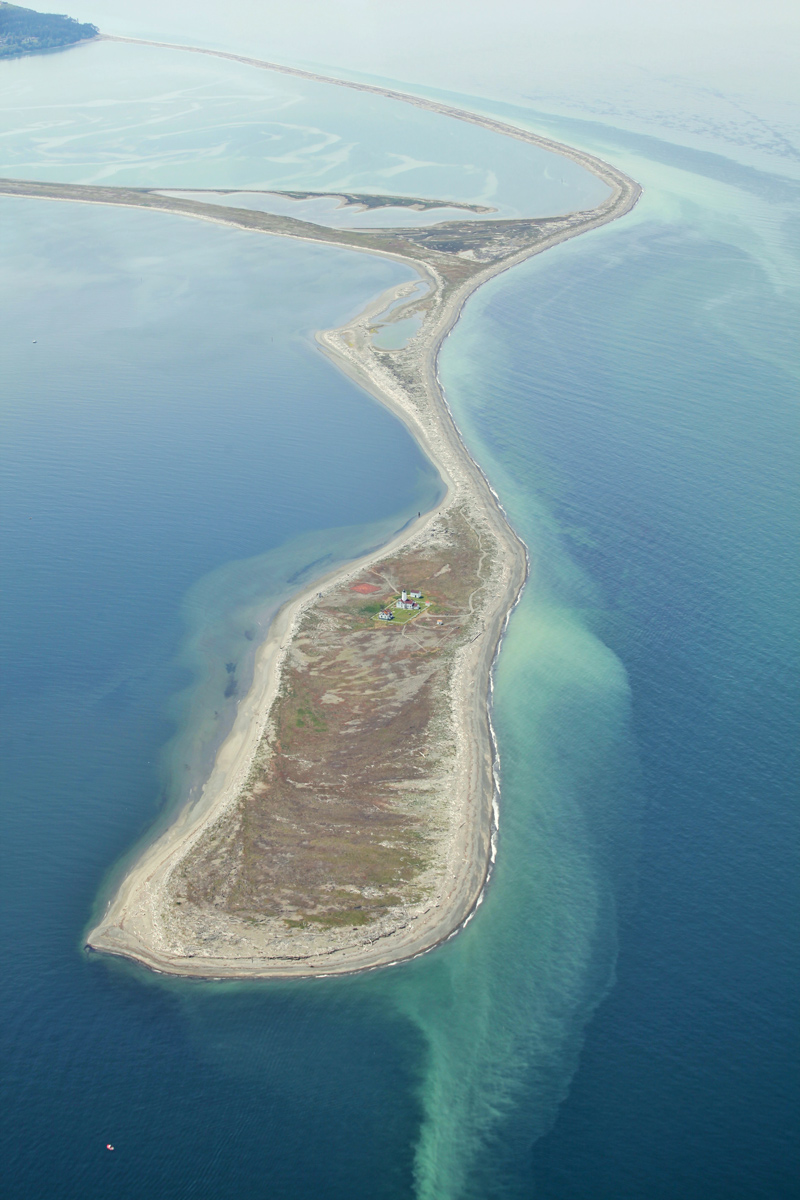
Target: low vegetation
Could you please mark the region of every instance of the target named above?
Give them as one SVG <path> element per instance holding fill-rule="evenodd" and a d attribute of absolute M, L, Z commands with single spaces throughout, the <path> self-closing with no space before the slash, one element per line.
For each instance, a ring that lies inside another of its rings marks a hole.
<path fill-rule="evenodd" d="M 473 602 L 491 566 L 482 552 L 480 539 L 462 512 L 450 512 L 424 542 L 382 562 L 332 591 L 305 613 L 290 650 L 269 727 L 235 809 L 211 827 L 185 861 L 174 882 L 174 900 L 182 906 L 258 922 L 276 922 L 284 929 L 368 926 L 399 905 L 424 903 L 435 877 L 437 847 L 447 822 L 447 783 L 454 753 L 449 721 L 449 678 L 455 646 L 472 634 Z M 412 626 L 375 620 L 375 612 L 396 597 L 402 586 L 421 588 L 442 619 L 423 607 Z M 367 604 L 362 590 L 369 586 L 381 589 Z"/>

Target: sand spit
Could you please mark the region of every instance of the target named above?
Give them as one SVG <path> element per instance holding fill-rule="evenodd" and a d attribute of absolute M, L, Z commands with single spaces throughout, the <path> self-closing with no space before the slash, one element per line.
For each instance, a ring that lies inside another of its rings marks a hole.
<path fill-rule="evenodd" d="M 493 743 L 488 708 L 491 669 L 505 626 L 527 577 L 527 555 L 484 476 L 464 446 L 439 385 L 436 369 L 437 353 L 470 294 L 490 278 L 530 256 L 628 213 L 639 197 L 640 187 L 614 168 L 589 155 L 486 117 L 390 90 L 333 79 L 240 56 L 190 47 L 169 46 L 389 96 L 552 150 L 579 163 L 609 185 L 610 197 L 595 209 L 545 221 L 448 223 L 420 230 L 335 230 L 268 214 L 179 199 L 142 190 L 0 180 L 0 193 L 49 199 L 149 207 L 228 225 L 359 249 L 412 263 L 428 286 L 423 297 L 406 282 L 374 300 L 358 318 L 342 328 L 318 334 L 319 347 L 344 372 L 400 418 L 439 471 L 447 489 L 443 502 L 380 550 L 316 582 L 281 608 L 258 652 L 253 682 L 198 801 L 186 807 L 130 869 L 86 943 L 89 948 L 135 960 L 158 972 L 202 978 L 245 978 L 324 975 L 376 968 L 421 954 L 451 936 L 473 912 L 487 880 L 496 807 Z M 453 799 L 452 818 L 442 836 L 440 860 L 444 866 L 429 903 L 395 912 L 391 924 L 376 929 L 320 930 L 313 936 L 274 938 L 197 939 L 197 930 L 182 929 L 174 907 L 175 872 L 210 827 L 235 806 L 263 740 L 288 656 L 301 622 L 337 588 L 393 554 L 423 544 L 450 514 L 462 513 L 490 547 L 494 570 L 475 617 L 477 632 L 457 648 L 443 709 L 456 748 L 448 787 Z M 377 351 L 372 342 L 375 322 L 394 304 L 389 320 L 399 320 L 413 312 L 423 317 L 421 328 L 403 350 Z M 448 245 L 436 244 L 437 230 L 448 230 Z"/>

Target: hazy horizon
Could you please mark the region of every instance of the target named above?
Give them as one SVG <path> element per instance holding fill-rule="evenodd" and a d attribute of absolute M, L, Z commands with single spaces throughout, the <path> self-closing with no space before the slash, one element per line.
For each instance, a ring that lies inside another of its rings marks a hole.
<path fill-rule="evenodd" d="M 500 0 L 489 9 L 475 0 L 406 1 L 396 10 L 364 0 L 333 4 L 310 0 L 291 8 L 272 0 L 231 0 L 221 12 L 210 0 L 143 0 L 133 8 L 119 0 L 71 0 L 69 15 L 96 23 L 104 32 L 197 43 L 297 64 L 312 64 L 344 72 L 373 74 L 414 84 L 451 89 L 568 115 L 579 115 L 717 152 L 757 166 L 795 175 L 800 168 L 798 134 L 800 99 L 795 61 L 800 38 L 800 10 L 786 0 L 769 0 L 756 6 L 748 0 L 658 0 L 646 6 L 627 0 L 601 6 L 592 0 L 541 0 L 523 5 L 517 0 Z"/>

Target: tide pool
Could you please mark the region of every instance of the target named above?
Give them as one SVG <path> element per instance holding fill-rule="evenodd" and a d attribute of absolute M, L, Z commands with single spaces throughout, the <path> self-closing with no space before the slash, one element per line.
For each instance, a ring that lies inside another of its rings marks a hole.
<path fill-rule="evenodd" d="M 421 326 L 422 316 L 412 316 L 400 320 L 391 325 L 378 327 L 378 331 L 374 335 L 372 341 L 375 346 L 381 349 L 399 349 L 405 347 L 418 331 Z"/>

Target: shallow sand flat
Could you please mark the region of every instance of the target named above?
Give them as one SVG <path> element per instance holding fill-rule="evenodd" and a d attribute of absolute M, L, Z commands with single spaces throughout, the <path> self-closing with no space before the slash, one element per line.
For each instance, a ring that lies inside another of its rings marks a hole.
<path fill-rule="evenodd" d="M 469 295 L 486 280 L 537 252 L 622 216 L 634 206 L 640 191 L 635 183 L 600 160 L 478 115 L 376 88 L 343 83 L 361 90 L 379 92 L 552 149 L 581 163 L 609 185 L 611 197 L 596 209 L 548 221 L 480 223 L 480 234 L 468 222 L 452 223 L 408 237 L 408 230 L 353 232 L 329 229 L 294 220 L 123 189 L 0 181 L 0 192 L 45 198 L 155 208 L 225 224 L 356 248 L 413 263 L 429 286 L 425 297 L 411 296 L 406 283 L 379 297 L 350 325 L 317 336 L 322 349 L 341 369 L 400 417 L 439 471 L 448 491 L 437 509 L 421 517 L 383 549 L 314 584 L 282 608 L 258 653 L 252 687 L 241 703 L 233 729 L 221 747 L 200 800 L 184 810 L 131 868 L 87 942 L 90 948 L 138 960 L 155 970 L 200 977 L 260 977 L 353 971 L 379 966 L 424 952 L 454 933 L 479 902 L 489 869 L 495 805 L 494 752 L 488 710 L 490 672 L 504 627 L 527 576 L 526 554 L 483 475 L 466 450 L 444 400 L 436 374 L 437 351 Z M 212 823 L 222 820 L 240 796 L 266 729 L 288 651 L 301 621 L 317 601 L 370 566 L 426 537 L 435 523 L 456 509 L 468 515 L 491 545 L 495 571 L 481 607 L 478 633 L 459 648 L 442 710 L 451 725 L 455 757 L 450 786 L 457 810 L 443 837 L 440 858 L 448 865 L 434 903 L 374 937 L 363 931 L 267 940 L 217 937 L 187 945 L 171 919 L 171 880 L 177 867 Z M 398 299 L 390 318 L 397 321 L 412 310 L 424 313 L 422 328 L 404 350 L 384 352 L 372 347 L 372 322 Z M 271 64 L 241 59 L 254 65 L 279 70 Z"/>

